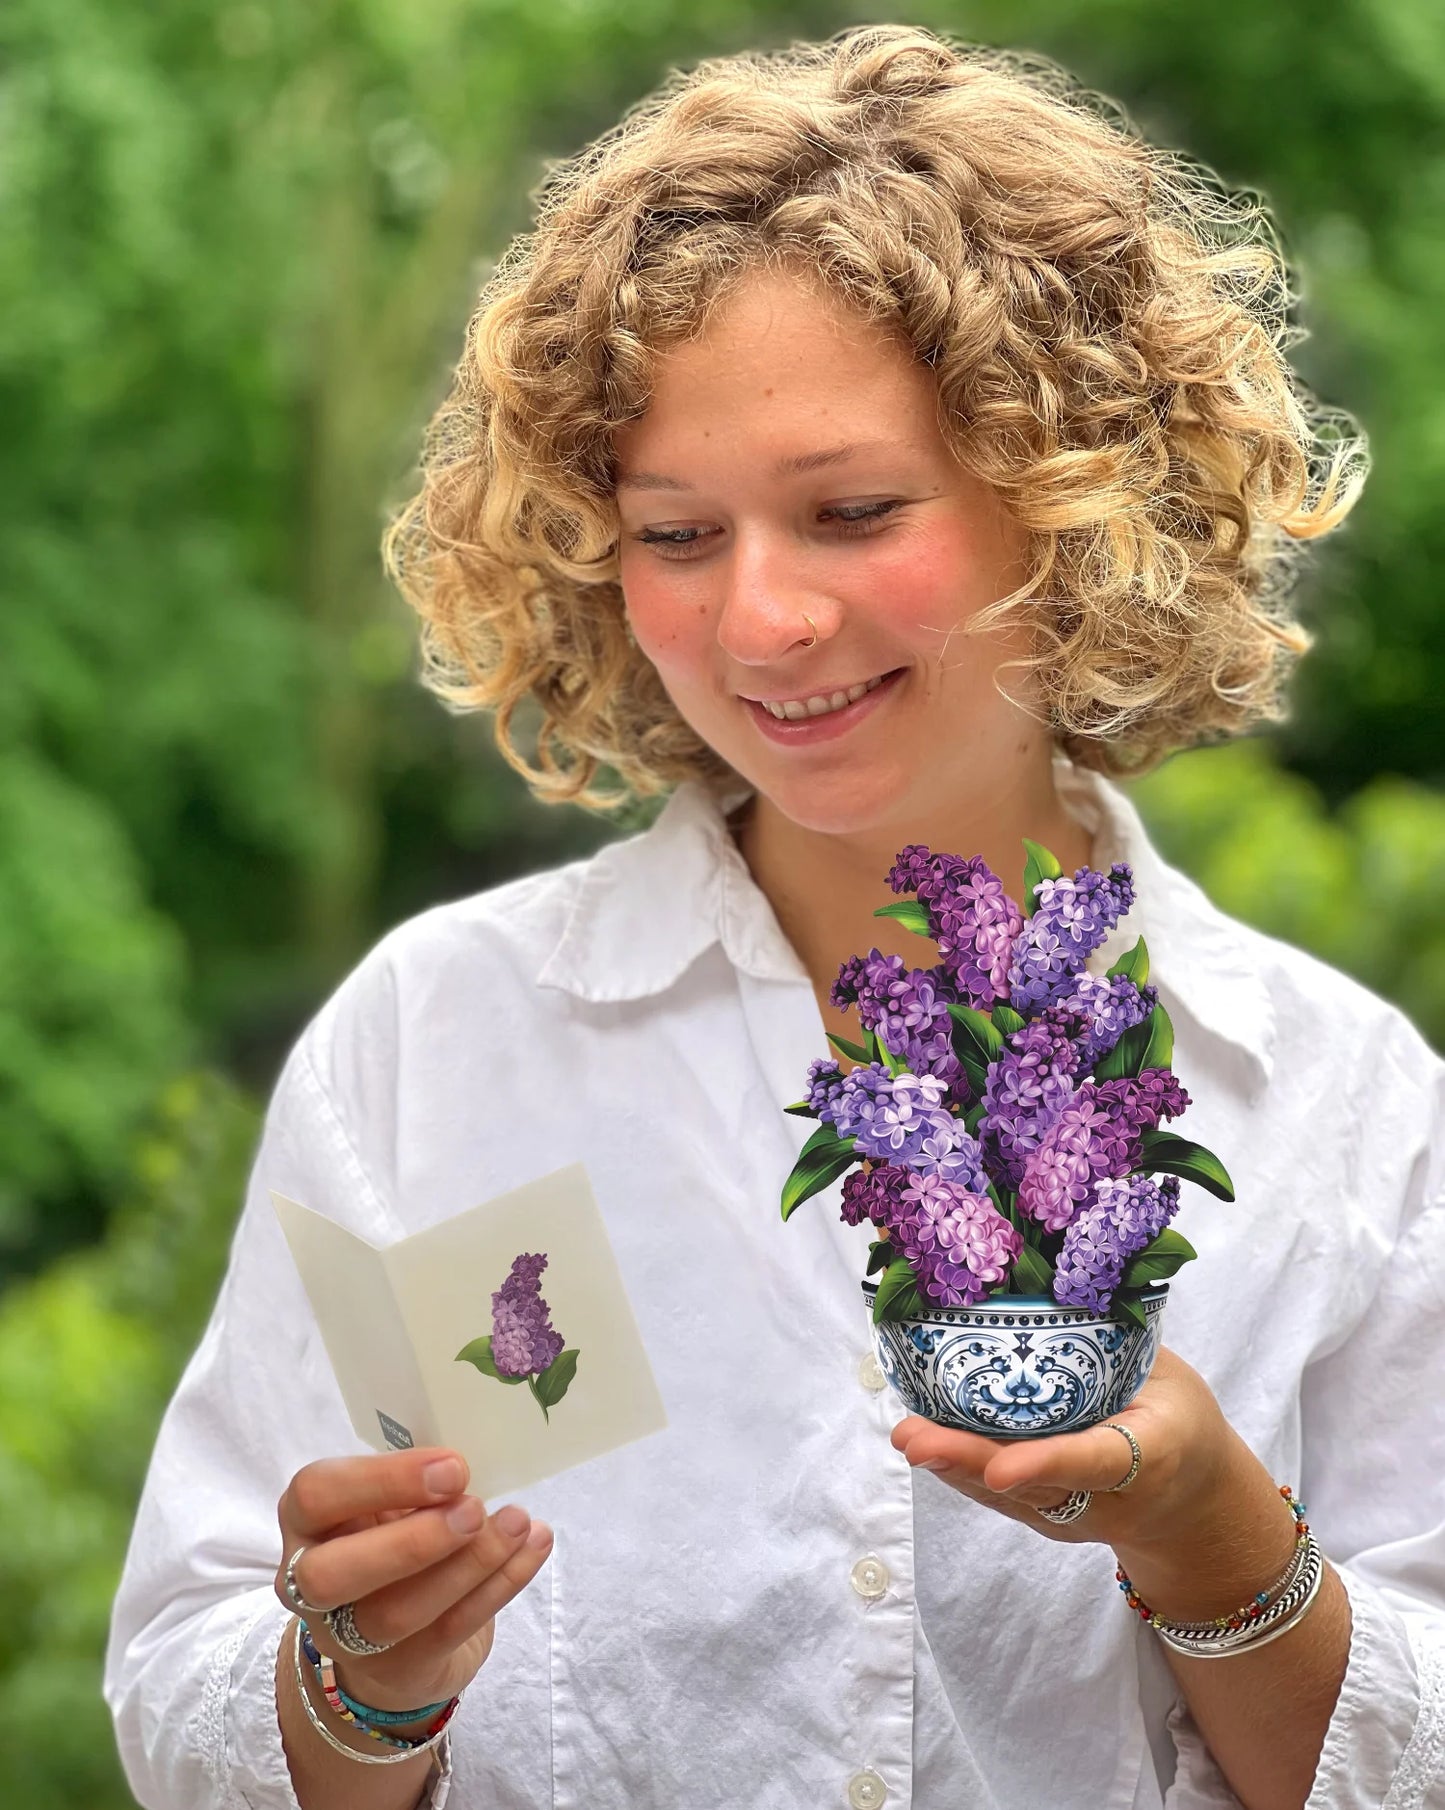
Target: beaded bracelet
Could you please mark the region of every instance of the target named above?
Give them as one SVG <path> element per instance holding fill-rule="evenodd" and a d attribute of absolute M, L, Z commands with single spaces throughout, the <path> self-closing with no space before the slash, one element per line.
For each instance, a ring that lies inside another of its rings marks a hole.
<path fill-rule="evenodd" d="M 338 1739 L 317 1712 L 305 1684 L 302 1663 L 302 1625 L 298 1617 L 293 1640 L 293 1660 L 297 1691 L 311 1725 L 327 1744 L 350 1760 L 367 1765 L 389 1765 L 403 1763 L 425 1749 L 436 1746 L 445 1776 L 450 1764 L 450 1731 L 446 1726 L 417 1748 L 397 1751 L 387 1755 L 366 1753 L 349 1746 Z"/>
<path fill-rule="evenodd" d="M 1175 1622 L 1160 1616 L 1139 1597 L 1122 1568 L 1116 1569 L 1116 1579 L 1129 1607 L 1137 1612 L 1143 1620 L 1158 1628 L 1166 1627 L 1177 1634 L 1184 1635 L 1211 1630 L 1233 1632 L 1244 1628 L 1264 1614 L 1276 1592 L 1282 1594 L 1288 1591 L 1303 1567 L 1309 1547 L 1309 1527 L 1304 1518 L 1306 1505 L 1296 1499 L 1289 1484 L 1279 1487 L 1279 1493 L 1287 1501 L 1296 1520 L 1297 1539 L 1290 1565 L 1268 1590 L 1258 1593 L 1232 1614 L 1201 1622 Z"/>
<path fill-rule="evenodd" d="M 1168 1631 L 1167 1625 L 1155 1629 L 1163 1644 L 1175 1651 L 1194 1658 L 1217 1658 L 1262 1646 L 1290 1631 L 1303 1617 L 1316 1598 L 1324 1576 L 1324 1561 L 1318 1545 L 1310 1538 L 1307 1566 L 1296 1585 L 1259 1618 L 1241 1630 L 1220 1634 L 1215 1630 L 1181 1639 Z"/>
<path fill-rule="evenodd" d="M 341 1719 L 382 1744 L 409 1752 L 421 1751 L 435 1744 L 459 1705 L 460 1693 L 441 1704 L 429 1706 L 442 1712 L 435 1724 L 420 1736 L 415 1738 L 385 1734 L 372 1723 L 386 1717 L 392 1725 L 408 1720 L 420 1720 L 429 1710 L 405 1713 L 375 1711 L 344 1696 L 336 1680 L 333 1661 L 318 1651 L 303 1618 L 299 1623 L 299 1638 L 328 1704 Z"/>

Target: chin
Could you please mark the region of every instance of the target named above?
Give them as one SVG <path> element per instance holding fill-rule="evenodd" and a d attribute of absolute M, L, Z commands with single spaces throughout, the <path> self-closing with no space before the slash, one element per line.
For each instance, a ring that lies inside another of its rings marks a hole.
<path fill-rule="evenodd" d="M 813 833 L 842 836 L 875 832 L 902 817 L 906 810 L 906 781 L 902 774 L 781 775 L 755 772 L 745 776 L 782 816 L 799 828 Z"/>

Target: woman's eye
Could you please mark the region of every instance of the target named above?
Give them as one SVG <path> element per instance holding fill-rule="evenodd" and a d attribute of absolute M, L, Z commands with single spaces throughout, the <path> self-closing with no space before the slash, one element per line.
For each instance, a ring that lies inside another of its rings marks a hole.
<path fill-rule="evenodd" d="M 832 525 L 839 538 L 853 538 L 873 532 L 875 523 L 901 506 L 897 499 L 867 505 L 833 506 L 820 511 L 819 522 Z M 714 532 L 703 528 L 688 527 L 671 530 L 643 529 L 632 537 L 639 543 L 656 548 L 666 558 L 690 558 L 694 550 Z"/>

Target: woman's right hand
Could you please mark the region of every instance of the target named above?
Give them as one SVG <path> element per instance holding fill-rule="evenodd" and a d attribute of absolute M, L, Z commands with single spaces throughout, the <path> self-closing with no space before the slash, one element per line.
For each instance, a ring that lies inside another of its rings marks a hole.
<path fill-rule="evenodd" d="M 322 1610 L 353 1602 L 357 1631 L 368 1641 L 393 1644 L 378 1656 L 356 1656 L 337 1646 L 320 1616 L 306 1618 L 316 1647 L 335 1661 L 338 1681 L 348 1694 L 377 1709 L 407 1709 L 451 1697 L 472 1680 L 491 1650 L 496 1612 L 531 1582 L 552 1550 L 552 1530 L 511 1504 L 489 1517 L 478 1498 L 463 1494 L 469 1476 L 463 1459 L 447 1448 L 422 1448 L 381 1455 L 322 1459 L 298 1470 L 277 1504 L 283 1552 L 275 1580 L 278 1597 L 291 1608 L 282 1588 L 289 1556 L 305 1546 L 293 1574 L 302 1599 Z"/>

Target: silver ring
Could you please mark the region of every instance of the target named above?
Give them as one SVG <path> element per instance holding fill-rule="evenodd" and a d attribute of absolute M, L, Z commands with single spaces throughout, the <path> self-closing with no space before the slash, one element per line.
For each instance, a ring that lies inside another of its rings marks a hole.
<path fill-rule="evenodd" d="M 1055 1524 L 1067 1524 L 1078 1518 L 1088 1507 L 1092 1499 L 1092 1492 L 1085 1490 L 1072 1492 L 1064 1503 L 1053 1508 L 1039 1507 L 1035 1511 L 1043 1518 Z"/>
<path fill-rule="evenodd" d="M 1124 1480 L 1119 1484 L 1108 1488 L 1102 1493 L 1117 1493 L 1125 1489 L 1133 1482 L 1139 1471 L 1142 1461 L 1142 1453 L 1138 1442 L 1130 1430 L 1119 1423 L 1110 1422 L 1101 1424 L 1119 1432 L 1129 1441 L 1132 1453 L 1132 1461 L 1130 1469 Z"/>
<path fill-rule="evenodd" d="M 357 1656 L 372 1656 L 384 1652 L 397 1643 L 391 1642 L 378 1644 L 368 1640 L 358 1632 L 354 1619 L 355 1603 L 347 1602 L 325 1612 L 324 1619 L 327 1628 L 334 1642 L 345 1651 Z"/>
<path fill-rule="evenodd" d="M 295 1575 L 295 1568 L 300 1558 L 309 1548 L 303 1546 L 293 1553 L 287 1564 L 284 1577 L 283 1590 L 287 1600 L 299 1616 L 315 1619 L 327 1613 L 323 1609 L 307 1603 L 302 1596 Z"/>

